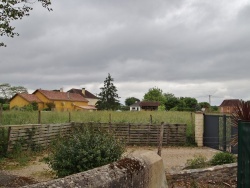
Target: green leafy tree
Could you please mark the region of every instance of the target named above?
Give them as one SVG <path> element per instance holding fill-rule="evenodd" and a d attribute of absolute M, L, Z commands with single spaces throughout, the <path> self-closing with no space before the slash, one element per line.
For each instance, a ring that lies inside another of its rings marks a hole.
<path fill-rule="evenodd" d="M 218 112 L 219 111 L 219 107 L 217 106 L 211 106 L 211 110 L 214 112 Z"/>
<path fill-rule="evenodd" d="M 180 111 L 191 111 L 195 110 L 198 104 L 197 100 L 195 98 L 187 97 L 180 97 L 180 102 L 177 107 L 179 108 L 176 108 Z"/>
<path fill-rule="evenodd" d="M 119 101 L 119 97 L 117 93 L 117 89 L 115 85 L 113 83 L 114 79 L 112 78 L 110 74 L 107 75 L 109 76 L 105 79 L 104 83 L 104 87 L 100 87 L 101 91 L 98 95 L 99 96 L 99 100 L 98 100 L 96 105 L 99 111 L 100 110 L 115 110 L 119 109 L 120 105 Z"/>
<path fill-rule="evenodd" d="M 166 100 L 161 89 L 156 87 L 152 88 L 149 89 L 149 90 L 144 96 L 143 100 L 145 101 L 149 101 L 160 102 L 161 105 L 164 105 L 166 101 Z"/>
<path fill-rule="evenodd" d="M 196 99 L 191 97 L 185 97 L 183 98 L 185 105 L 185 107 L 188 108 L 195 108 L 196 107 L 198 103 Z"/>
<path fill-rule="evenodd" d="M 125 99 L 125 105 L 128 106 L 129 106 L 135 103 L 135 102 L 139 102 L 141 101 L 137 98 L 133 97 L 129 97 Z"/>
<path fill-rule="evenodd" d="M 165 93 L 164 96 L 166 99 L 165 106 L 166 110 L 169 110 L 175 107 L 179 104 L 179 100 L 178 98 L 173 95 L 175 94 L 169 93 Z"/>
<path fill-rule="evenodd" d="M 0 36 L 14 37 L 19 35 L 18 33 L 14 31 L 15 29 L 15 27 L 11 26 L 11 22 L 15 20 L 19 20 L 26 16 L 29 16 L 29 13 L 32 9 L 31 5 L 35 3 L 33 2 L 39 2 L 43 5 L 42 6 L 46 8 L 50 11 L 53 9 L 49 8 L 49 5 L 51 5 L 51 1 L 49 0 L 2 0 L 0 3 Z M 6 46 L 4 43 L 0 42 L 0 46 Z"/>
<path fill-rule="evenodd" d="M 21 86 L 11 86 L 11 85 L 7 83 L 2 83 L 4 84 L 0 84 L 0 95 L 3 99 L 7 100 L 5 99 L 9 99 L 17 93 L 21 93 L 26 92 L 27 94 L 27 89 L 25 87 Z"/>
<path fill-rule="evenodd" d="M 0 96 L 4 99 L 8 99 L 9 93 L 11 86 L 11 85 L 7 83 L 2 83 L 4 84 L 0 84 Z"/>
<path fill-rule="evenodd" d="M 10 97 L 13 97 L 15 94 L 20 93 L 28 93 L 27 89 L 25 87 L 21 86 L 14 86 L 10 88 Z"/>
<path fill-rule="evenodd" d="M 207 102 L 200 102 L 199 105 L 201 108 L 210 108 L 210 104 Z"/>

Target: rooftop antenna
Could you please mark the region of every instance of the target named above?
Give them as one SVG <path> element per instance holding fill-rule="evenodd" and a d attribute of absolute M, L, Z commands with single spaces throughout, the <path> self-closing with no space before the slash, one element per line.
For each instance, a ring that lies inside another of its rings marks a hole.
<path fill-rule="evenodd" d="M 209 104 L 211 107 L 211 96 L 213 95 L 209 95 Z"/>

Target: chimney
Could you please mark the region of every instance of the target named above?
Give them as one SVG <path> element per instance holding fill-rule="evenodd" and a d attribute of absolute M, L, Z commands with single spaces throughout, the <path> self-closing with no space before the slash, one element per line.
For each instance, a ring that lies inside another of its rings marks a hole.
<path fill-rule="evenodd" d="M 60 88 L 60 92 L 63 92 L 63 88 Z"/>
<path fill-rule="evenodd" d="M 82 88 L 82 93 L 85 97 L 85 88 Z"/>

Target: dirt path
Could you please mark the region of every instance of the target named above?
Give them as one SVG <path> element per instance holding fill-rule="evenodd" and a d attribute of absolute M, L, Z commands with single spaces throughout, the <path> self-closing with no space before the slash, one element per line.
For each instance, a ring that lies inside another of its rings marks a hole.
<path fill-rule="evenodd" d="M 208 160 L 212 158 L 212 156 L 216 153 L 220 151 L 212 149 L 211 148 L 203 147 L 166 147 L 162 149 L 162 157 L 164 165 L 165 170 L 168 172 L 175 171 L 179 171 L 183 169 L 188 159 L 193 159 L 195 155 L 200 155 L 205 156 Z M 155 151 L 157 154 L 158 149 L 155 147 L 131 147 L 127 150 L 130 152 L 134 151 L 135 150 L 148 150 Z"/>
<path fill-rule="evenodd" d="M 30 162 L 30 164 L 22 168 L 13 170 L 4 171 L 0 171 L 0 177 L 2 177 L 0 180 L 0 188 L 5 186 L 9 181 L 14 182 L 15 179 L 17 182 L 21 181 L 23 185 L 36 182 L 49 181 L 47 180 L 53 179 L 54 175 L 51 171 L 48 165 L 41 161 L 42 155 L 34 161 Z M 179 171 L 183 169 L 188 159 L 192 159 L 196 154 L 202 155 L 209 159 L 218 151 L 209 148 L 201 147 L 203 148 L 193 147 L 166 147 L 162 149 L 162 155 L 164 166 L 167 172 L 174 171 Z M 157 152 L 157 147 L 129 147 L 127 150 L 128 153 L 132 152 L 136 150 L 148 150 Z M 13 187 L 16 187 L 14 183 Z"/>

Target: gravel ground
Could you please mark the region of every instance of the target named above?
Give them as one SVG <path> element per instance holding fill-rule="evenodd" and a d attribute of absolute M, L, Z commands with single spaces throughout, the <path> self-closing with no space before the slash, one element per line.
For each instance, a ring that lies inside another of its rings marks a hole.
<path fill-rule="evenodd" d="M 208 160 L 211 159 L 214 154 L 219 152 L 218 150 L 210 149 L 212 148 L 202 147 L 165 147 L 163 148 L 162 149 L 161 154 L 166 172 L 180 171 L 184 168 L 186 163 L 188 159 L 192 159 L 196 156 L 194 155 L 200 155 L 205 156 Z M 156 147 L 131 147 L 127 150 L 130 152 L 134 151 L 135 150 L 148 150 L 155 151 L 157 154 L 158 148 Z"/>
<path fill-rule="evenodd" d="M 24 167 L 20 169 L 5 171 L 0 171 L 0 188 L 5 187 L 17 187 L 28 184 L 32 184 L 36 182 L 40 182 L 49 180 L 53 178 L 53 174 L 50 171 L 48 165 L 40 161 L 41 157 L 34 161 L 29 164 L 29 165 Z M 209 148 L 203 147 L 200 148 L 196 147 L 164 147 L 161 152 L 166 172 L 179 171 L 183 169 L 188 159 L 192 159 L 196 155 L 202 155 L 209 159 L 218 151 Z M 128 147 L 128 153 L 132 152 L 136 150 L 148 150 L 157 152 L 157 147 Z"/>

